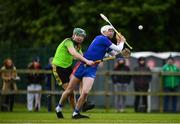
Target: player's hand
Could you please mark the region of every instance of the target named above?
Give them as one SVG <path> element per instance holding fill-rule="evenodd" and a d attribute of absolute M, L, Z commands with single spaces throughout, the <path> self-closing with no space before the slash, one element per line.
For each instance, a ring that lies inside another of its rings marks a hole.
<path fill-rule="evenodd" d="M 90 65 L 90 66 L 95 64 L 93 61 L 89 60 L 87 60 L 86 63 L 86 65 Z"/>
<path fill-rule="evenodd" d="M 120 33 L 118 34 L 120 35 L 116 34 L 116 36 L 117 44 L 121 42 L 125 42 L 126 40 L 124 36 Z"/>

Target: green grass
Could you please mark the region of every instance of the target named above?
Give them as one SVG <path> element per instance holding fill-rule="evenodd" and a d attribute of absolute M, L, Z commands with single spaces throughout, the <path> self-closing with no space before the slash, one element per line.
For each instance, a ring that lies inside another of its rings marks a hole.
<path fill-rule="evenodd" d="M 151 113 L 136 113 L 132 112 L 132 109 L 127 109 L 129 110 L 125 113 L 117 113 L 112 110 L 112 109 L 107 112 L 103 109 L 94 109 L 86 113 L 82 113 L 90 116 L 90 119 L 85 119 L 75 120 L 71 119 L 71 110 L 64 109 L 64 113 L 63 113 L 65 118 L 63 119 L 57 119 L 55 113 L 53 112 L 48 113 L 45 109 L 44 109 L 39 112 L 29 112 L 24 108 L 20 107 L 19 109 L 17 106 L 15 110 L 14 108 L 14 112 L 0 112 L 0 123 L 180 123 L 180 119 L 179 114 Z"/>

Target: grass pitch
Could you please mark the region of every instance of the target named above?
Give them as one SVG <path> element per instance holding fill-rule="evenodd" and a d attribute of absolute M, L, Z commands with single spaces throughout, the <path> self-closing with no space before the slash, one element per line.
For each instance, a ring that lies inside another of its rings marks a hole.
<path fill-rule="evenodd" d="M 130 123 L 128 124 L 135 123 L 180 123 L 180 117 L 178 112 L 178 114 L 166 113 L 135 113 L 131 111 L 133 110 L 129 110 L 125 113 L 117 113 L 112 110 L 112 109 L 108 111 L 108 112 L 103 109 L 94 109 L 88 112 L 82 114 L 85 114 L 91 117 L 89 118 L 91 119 L 83 119 L 75 120 L 71 119 L 71 115 L 72 113 L 70 109 L 66 110 L 68 109 L 65 108 L 63 113 L 65 118 L 63 119 L 57 119 L 55 113 L 53 112 L 48 113 L 45 109 L 40 111 L 41 112 L 26 112 L 28 111 L 24 108 L 25 109 L 17 108 L 19 109 L 15 109 L 14 112 L 0 112 L 0 123 L 41 123 L 45 124 L 54 123 L 93 123 L 118 123 Z"/>

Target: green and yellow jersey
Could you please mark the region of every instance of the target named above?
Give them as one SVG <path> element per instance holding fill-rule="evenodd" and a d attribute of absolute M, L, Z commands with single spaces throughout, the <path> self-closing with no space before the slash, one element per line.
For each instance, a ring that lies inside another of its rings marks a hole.
<path fill-rule="evenodd" d="M 67 68 L 71 66 L 73 62 L 73 56 L 69 53 L 68 48 L 74 47 L 77 51 L 77 53 L 78 51 L 81 55 L 82 53 L 81 49 L 75 47 L 73 42 L 71 38 L 67 38 L 61 43 L 60 43 L 56 50 L 52 63 L 53 64 L 60 67 L 65 68 Z"/>

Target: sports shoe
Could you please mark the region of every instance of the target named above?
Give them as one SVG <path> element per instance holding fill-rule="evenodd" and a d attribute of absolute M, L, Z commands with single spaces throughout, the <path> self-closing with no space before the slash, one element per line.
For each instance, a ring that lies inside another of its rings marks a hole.
<path fill-rule="evenodd" d="M 60 111 L 58 112 L 56 112 L 57 117 L 60 118 L 64 118 L 62 112 Z"/>
<path fill-rule="evenodd" d="M 79 113 L 77 114 L 73 116 L 72 115 L 72 119 L 78 119 L 85 118 L 89 118 L 89 117 L 85 115 L 82 115 Z"/>
<path fill-rule="evenodd" d="M 83 105 L 82 107 L 82 111 L 85 112 L 94 108 L 95 106 L 95 104 L 91 102 L 86 101 Z"/>

